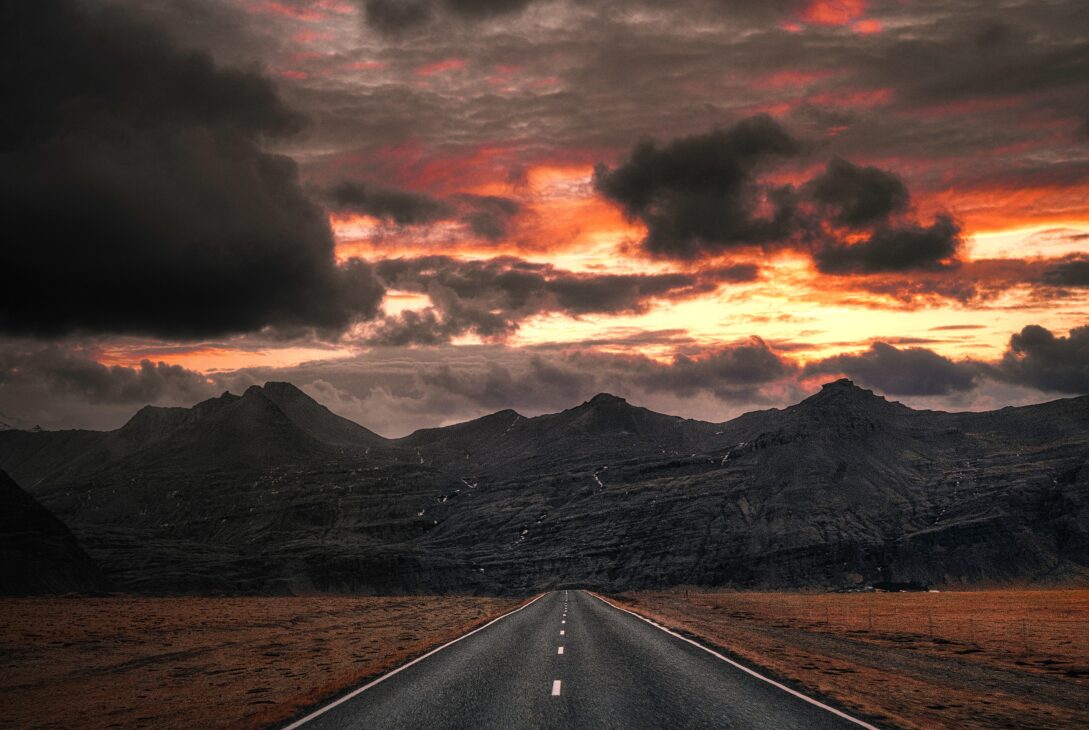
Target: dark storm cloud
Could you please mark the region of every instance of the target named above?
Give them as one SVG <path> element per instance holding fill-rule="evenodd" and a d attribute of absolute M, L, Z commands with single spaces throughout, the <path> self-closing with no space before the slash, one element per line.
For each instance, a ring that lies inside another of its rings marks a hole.
<path fill-rule="evenodd" d="M 602 195 L 620 205 L 630 218 L 643 222 L 649 231 L 642 245 L 650 254 L 685 259 L 738 247 L 777 242 L 791 234 L 794 223 L 793 190 L 759 183 L 756 172 L 772 160 L 796 156 L 803 146 L 767 115 L 745 119 L 729 129 L 718 129 L 708 134 L 680 138 L 662 146 L 648 139 L 638 143 L 627 158 L 614 169 L 601 164 L 595 170 L 595 186 Z M 771 209 L 766 215 L 760 212 L 762 203 Z"/>
<path fill-rule="evenodd" d="M 614 169 L 599 165 L 595 173 L 596 190 L 620 206 L 629 217 L 645 224 L 648 232 L 641 246 L 652 255 L 681 259 L 718 255 L 728 249 L 754 246 L 789 248 L 812 252 L 818 269 L 824 273 L 852 274 L 941 269 L 955 262 L 961 249 L 960 227 L 949 214 L 939 214 L 929 227 L 901 215 L 910 199 L 906 187 L 896 174 L 873 167 L 861 167 L 836 156 L 821 173 L 798 188 L 761 182 L 758 172 L 772 162 L 800 154 L 804 146 L 768 116 L 756 116 L 710 134 L 681 138 L 661 146 L 651 140 L 638 143 L 627 159 Z M 867 232 L 862 242 L 846 243 L 845 232 Z"/>
<path fill-rule="evenodd" d="M 1017 384 L 1029 386 L 1045 391 L 1078 394 L 1089 394 L 1089 325 L 1071 329 L 1067 336 L 1058 336 L 1047 328 L 1037 325 L 1030 325 L 1011 336 L 1007 350 L 995 370 L 995 377 Z"/>
<path fill-rule="evenodd" d="M 302 118 L 282 102 L 271 82 L 258 74 L 219 67 L 205 54 L 178 49 L 165 35 L 115 7 L 47 0 L 31 3 L 5 3 L 2 13 L 5 115 L 0 123 L 0 200 L 6 236 L 5 264 L 18 273 L 0 292 L 0 330 L 45 336 L 73 331 L 125 332 L 187 337 L 272 327 L 341 330 L 353 319 L 374 315 L 383 292 L 365 264 L 336 267 L 332 236 L 323 212 L 302 194 L 294 161 L 262 151 L 260 142 L 299 130 Z"/>
<path fill-rule="evenodd" d="M 694 273 L 631 274 L 582 274 L 510 257 L 467 261 L 441 256 L 386 260 L 377 264 L 378 275 L 389 288 L 427 294 L 432 306 L 424 311 L 408 311 L 383 321 L 374 333 L 374 341 L 384 344 L 433 344 L 467 332 L 498 340 L 514 332 L 524 318 L 553 311 L 570 316 L 639 313 L 647 311 L 653 301 L 660 299 L 681 299 L 714 291 L 721 283 L 751 281 L 759 275 L 756 266 L 745 264 L 713 268 Z"/>
<path fill-rule="evenodd" d="M 330 203 L 335 210 L 361 213 L 403 225 L 427 223 L 450 217 L 453 213 L 452 207 L 425 194 L 351 182 L 343 181 L 332 188 L 329 192 Z"/>
<path fill-rule="evenodd" d="M 806 366 L 804 374 L 808 376 L 823 374 L 842 374 L 865 385 L 892 395 L 917 396 L 947 395 L 952 393 L 968 391 L 975 387 L 979 372 L 978 364 L 967 362 L 955 362 L 928 349 L 918 347 L 898 348 L 885 342 L 875 342 L 865 352 L 834 356 Z"/>
<path fill-rule="evenodd" d="M 859 166 L 836 156 L 827 165 L 825 171 L 809 182 L 806 191 L 828 217 L 842 226 L 857 227 L 887 220 L 889 216 L 905 208 L 909 198 L 908 192 L 902 180 L 893 173 L 873 167 Z"/>
<path fill-rule="evenodd" d="M 962 245 L 959 226 L 949 215 L 939 215 L 931 225 L 924 227 L 918 224 L 899 226 L 882 226 L 873 231 L 864 242 L 852 244 L 833 243 L 818 250 L 815 255 L 815 261 L 820 272 L 832 274 L 865 274 L 913 270 L 917 269 L 934 270 L 945 268 L 956 259 Z"/>

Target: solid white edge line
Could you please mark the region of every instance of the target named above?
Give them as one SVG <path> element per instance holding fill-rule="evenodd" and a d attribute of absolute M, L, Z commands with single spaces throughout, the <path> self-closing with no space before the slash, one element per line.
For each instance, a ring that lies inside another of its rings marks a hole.
<path fill-rule="evenodd" d="M 621 607 L 602 597 L 589 591 L 584 591 L 615 609 L 629 614 L 680 640 L 684 641 L 709 653 L 721 660 L 750 675 L 809 703 L 869 730 L 879 730 L 878 728 L 835 708 L 830 706 L 765 676 L 693 640 L 679 634 L 660 624 L 637 613 Z"/>
<path fill-rule="evenodd" d="M 497 622 L 510 616 L 528 607 L 547 594 L 542 593 L 523 605 L 504 614 L 475 629 L 444 644 L 411 661 L 404 664 L 379 677 L 286 726 L 281 730 L 295 730 L 300 727 L 391 677 L 458 642 L 489 627 Z"/>

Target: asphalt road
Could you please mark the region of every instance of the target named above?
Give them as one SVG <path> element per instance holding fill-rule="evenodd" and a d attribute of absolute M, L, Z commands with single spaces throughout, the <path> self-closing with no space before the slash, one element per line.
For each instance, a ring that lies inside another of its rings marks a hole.
<path fill-rule="evenodd" d="M 289 727 L 316 730 L 355 728 L 656 728 L 749 728 L 813 730 L 868 727 L 748 673 L 717 656 L 582 591 L 552 591 L 523 608 Z"/>

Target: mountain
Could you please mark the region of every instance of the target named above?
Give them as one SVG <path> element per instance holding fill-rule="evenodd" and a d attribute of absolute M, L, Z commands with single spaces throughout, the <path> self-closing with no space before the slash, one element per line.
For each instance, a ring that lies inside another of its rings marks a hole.
<path fill-rule="evenodd" d="M 80 548 L 68 528 L 19 487 L 6 473 L 0 470 L 0 595 L 25 595 L 49 593 L 100 592 L 107 590 L 109 585 L 95 564 Z"/>
<path fill-rule="evenodd" d="M 361 426 L 330 412 L 291 384 L 270 382 L 263 387 L 251 386 L 239 397 L 228 392 L 188 408 L 143 407 L 120 429 L 110 432 L 67 431 L 53 432 L 0 431 L 0 462 L 9 468 L 14 477 L 26 483 L 79 481 L 90 476 L 102 478 L 116 470 L 123 475 L 135 470 L 159 473 L 183 469 L 198 472 L 259 469 L 275 464 L 306 462 L 355 451 L 361 453 L 386 440 Z"/>
<path fill-rule="evenodd" d="M 469 422 L 441 428 L 418 431 L 396 442 L 400 447 L 416 450 L 425 462 L 463 471 L 468 470 L 492 477 L 504 477 L 527 471 L 552 471 L 594 461 L 603 453 L 611 459 L 653 457 L 704 450 L 714 442 L 715 425 L 656 413 L 630 404 L 622 398 L 604 392 L 578 406 L 559 413 L 527 418 L 509 409 Z"/>
<path fill-rule="evenodd" d="M 683 583 L 751 587 L 837 587 L 888 579 L 947 585 L 1018 582 L 1065 583 L 1089 580 L 1089 396 L 984 413 L 913 411 L 842 379 L 792 407 L 753 412 L 719 425 L 658 414 L 605 393 L 564 412 L 528 418 L 510 410 L 389 441 L 326 410 L 292 385 L 271 383 L 181 409 L 146 408 L 113 432 L 0 432 L 0 467 L 11 469 L 47 507 L 69 524 L 87 550 L 118 585 L 143 592 L 298 593 L 317 591 L 521 593 L 557 585 L 585 585 L 607 590 Z"/>

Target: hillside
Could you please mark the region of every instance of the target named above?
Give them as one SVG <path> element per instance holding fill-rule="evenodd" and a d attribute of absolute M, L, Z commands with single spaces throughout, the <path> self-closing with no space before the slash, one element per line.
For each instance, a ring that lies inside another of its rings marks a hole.
<path fill-rule="evenodd" d="M 68 528 L 19 487 L 6 473 L 0 470 L 0 595 L 22 595 L 83 592 L 100 592 L 108 589 L 109 584 L 92 560 L 81 550 Z"/>
<path fill-rule="evenodd" d="M 720 425 L 657 414 L 605 393 L 564 412 L 529 418 L 510 410 L 389 441 L 326 410 L 291 385 L 272 383 L 182 409 L 145 408 L 117 432 L 0 433 L 0 467 L 12 469 L 65 522 L 111 577 L 131 590 L 158 592 L 458 591 L 512 593 L 560 585 L 583 585 L 610 590 L 686 583 L 756 587 L 844 587 L 884 579 L 939 584 L 1084 582 L 1089 574 L 1089 397 L 984 413 L 915 411 L 839 380 L 793 407 L 751 413 Z"/>

